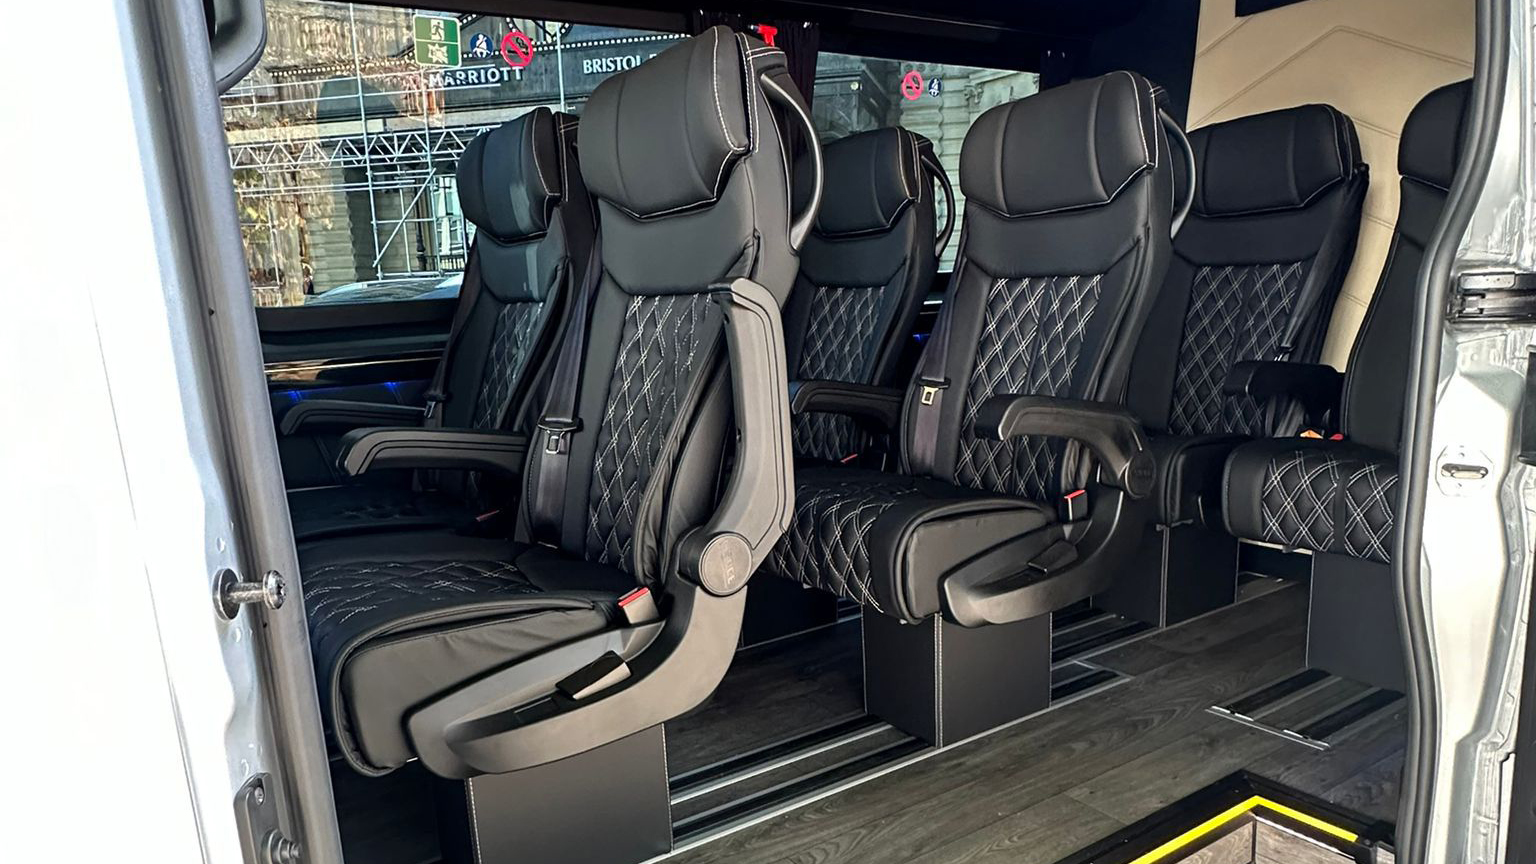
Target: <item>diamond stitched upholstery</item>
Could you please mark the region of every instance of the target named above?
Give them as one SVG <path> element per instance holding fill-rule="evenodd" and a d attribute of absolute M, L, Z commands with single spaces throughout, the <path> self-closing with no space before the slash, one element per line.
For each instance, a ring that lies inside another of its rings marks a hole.
<path fill-rule="evenodd" d="M 811 308 L 808 327 L 803 344 L 803 354 L 797 374 L 803 380 L 832 380 L 850 382 L 860 382 L 876 342 L 875 328 L 890 285 L 883 284 L 875 287 L 818 287 Z"/>
<path fill-rule="evenodd" d="M 429 609 L 503 597 L 536 595 L 542 592 L 511 562 L 489 560 L 424 560 L 395 563 L 368 561 L 346 562 L 307 568 L 303 575 L 303 592 L 314 654 L 328 657 L 338 655 L 342 645 L 379 621 L 396 617 L 398 608 Z"/>
<path fill-rule="evenodd" d="M 806 412 L 794 416 L 792 429 L 794 454 L 801 457 L 835 462 L 867 450 L 870 436 L 858 427 L 848 416 L 821 412 Z"/>
<path fill-rule="evenodd" d="M 1356 557 L 1383 562 L 1391 561 L 1392 535 L 1394 530 L 1399 478 L 1397 465 L 1376 461 L 1358 466 L 1344 481 L 1344 525 L 1338 536 L 1346 553 Z"/>
<path fill-rule="evenodd" d="M 1319 442 L 1287 446 L 1286 442 L 1263 442 L 1271 452 L 1262 470 L 1256 538 L 1291 547 L 1343 554 L 1383 563 L 1390 562 L 1399 480 L 1396 459 L 1389 454 L 1343 443 Z M 1252 526 L 1232 525 L 1238 534 L 1247 537 Z"/>
<path fill-rule="evenodd" d="M 978 439 L 974 433 L 975 419 L 983 403 L 993 395 L 1013 393 L 1047 396 L 1065 396 L 1070 388 L 1085 332 L 1101 293 L 1102 275 L 1037 277 L 995 281 L 988 293 L 980 344 L 967 388 L 956 474 L 957 483 L 969 487 L 1045 501 L 1056 496 L 1063 442 L 1031 435 L 1003 442 Z"/>
<path fill-rule="evenodd" d="M 541 301 L 516 301 L 505 305 L 499 312 L 475 404 L 473 427 L 483 429 L 498 428 L 508 402 L 523 371 L 534 344 L 537 327 L 545 304 Z"/>
<path fill-rule="evenodd" d="M 322 713 L 341 753 L 354 768 L 366 774 L 385 773 L 413 755 L 401 721 L 410 710 L 454 685 L 551 645 L 599 631 L 612 622 L 614 601 L 634 582 L 615 570 L 572 562 L 552 550 L 495 540 L 427 532 L 342 537 L 300 547 L 305 599 Z"/>
<path fill-rule="evenodd" d="M 462 501 L 452 496 L 426 491 L 381 486 L 376 488 L 368 487 L 363 495 L 355 487 L 338 487 L 302 490 L 290 494 L 290 509 L 295 519 L 295 536 L 303 541 L 330 535 L 451 524 L 466 515 Z"/>
<path fill-rule="evenodd" d="M 910 483 L 893 476 L 872 476 L 863 472 L 848 478 L 825 473 L 816 483 L 797 483 L 795 510 L 790 528 L 771 553 L 765 569 L 784 577 L 845 597 L 885 613 L 871 584 L 872 569 L 869 546 L 869 533 L 880 516 L 916 490 Z"/>
<path fill-rule="evenodd" d="M 1326 551 L 1333 546 L 1335 497 L 1338 489 L 1340 463 L 1329 454 L 1310 449 L 1298 449 L 1277 458 L 1267 466 L 1261 497 L 1263 539 L 1284 545 Z"/>
<path fill-rule="evenodd" d="M 632 551 L 636 515 L 687 388 L 700 346 L 699 331 L 710 304 L 706 294 L 672 294 L 633 297 L 626 310 L 624 328 L 603 414 L 589 493 L 589 517 L 586 535 L 586 559 L 633 572 Z"/>
<path fill-rule="evenodd" d="M 818 286 L 812 299 L 797 377 L 801 380 L 827 380 L 868 384 L 870 360 L 878 345 L 876 328 L 892 286 L 888 283 L 870 287 Z M 795 416 L 793 426 L 794 449 L 797 455 L 829 461 L 836 461 L 865 449 L 869 437 L 847 416 L 825 413 L 808 413 Z"/>
<path fill-rule="evenodd" d="M 1222 385 L 1231 367 L 1239 361 L 1280 359 L 1278 351 L 1283 333 L 1309 268 L 1303 261 L 1249 266 L 1201 267 L 1195 274 L 1185 321 L 1184 338 L 1179 353 L 1169 431 L 1181 435 L 1232 433 L 1256 435 L 1266 434 L 1263 407 L 1250 396 L 1232 397 L 1222 394 Z"/>
<path fill-rule="evenodd" d="M 320 634 L 360 614 L 399 601 L 403 596 L 426 604 L 447 603 L 496 594 L 537 594 L 541 592 L 512 563 L 501 561 L 415 561 L 400 563 L 362 561 L 319 566 L 304 572 L 305 602 L 312 632 Z"/>

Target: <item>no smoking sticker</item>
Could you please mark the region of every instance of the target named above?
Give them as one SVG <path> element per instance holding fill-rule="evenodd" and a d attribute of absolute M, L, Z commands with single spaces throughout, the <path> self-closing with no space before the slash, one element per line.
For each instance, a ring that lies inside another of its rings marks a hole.
<path fill-rule="evenodd" d="M 501 41 L 500 52 L 506 63 L 512 68 L 519 69 L 528 66 L 533 57 L 534 49 L 532 41 L 520 31 L 512 30 Z"/>
<path fill-rule="evenodd" d="M 916 70 L 910 70 L 904 77 L 901 84 L 901 91 L 904 98 L 910 101 L 916 101 L 924 94 L 924 81 L 922 75 Z"/>

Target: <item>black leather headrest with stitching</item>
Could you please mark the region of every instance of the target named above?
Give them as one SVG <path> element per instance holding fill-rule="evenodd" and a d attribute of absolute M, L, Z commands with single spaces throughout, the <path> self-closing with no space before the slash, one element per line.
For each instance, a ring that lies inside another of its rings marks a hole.
<path fill-rule="evenodd" d="M 589 99 L 583 112 L 581 165 L 586 184 L 593 194 L 642 219 L 690 208 L 716 200 L 734 163 L 751 145 L 743 44 L 727 27 L 717 26 L 669 48 L 639 67 L 611 76 L 600 84 Z"/>
<path fill-rule="evenodd" d="M 1193 211 L 1209 218 L 1304 208 L 1327 189 L 1354 176 L 1363 167 L 1354 122 L 1330 105 L 1311 104 L 1249 116 L 1200 128 L 1189 133 L 1199 174 Z"/>
<path fill-rule="evenodd" d="M 959 182 L 968 201 L 1005 216 L 1016 217 L 1106 205 L 1135 177 L 1155 163 L 1159 133 L 1153 86 L 1144 77 L 1128 72 L 1117 72 L 1056 87 L 985 111 L 972 125 L 962 148 Z"/>
<path fill-rule="evenodd" d="M 1429 93 L 1410 113 L 1405 123 L 1400 140 L 1398 164 L 1400 175 L 1446 190 L 1450 188 L 1460 160 L 1471 93 L 1471 80 L 1445 85 Z"/>
<path fill-rule="evenodd" d="M 548 108 L 541 107 L 479 135 L 465 148 L 457 167 L 458 191 L 463 215 L 479 229 L 500 240 L 508 242 L 542 234 L 548 230 L 549 222 L 562 194 L 561 159 L 556 119 Z"/>
<path fill-rule="evenodd" d="M 930 181 L 925 181 L 919 158 L 920 149 L 932 147 L 927 138 L 898 127 L 887 127 L 859 133 L 825 144 L 822 149 L 826 181 L 815 232 L 827 238 L 883 232 L 890 229 L 910 204 L 921 199 Z M 801 159 L 797 166 L 797 190 L 809 185 L 809 165 Z"/>

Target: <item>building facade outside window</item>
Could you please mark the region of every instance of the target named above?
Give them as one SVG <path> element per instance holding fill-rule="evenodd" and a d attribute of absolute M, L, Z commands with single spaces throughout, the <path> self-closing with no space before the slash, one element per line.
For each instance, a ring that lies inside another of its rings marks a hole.
<path fill-rule="evenodd" d="M 352 4 L 330 0 L 267 0 L 268 46 L 258 66 L 222 99 L 243 237 L 256 306 L 287 306 L 455 297 L 473 230 L 459 209 L 454 173 L 459 155 L 475 135 L 539 106 L 577 114 L 601 80 L 645 61 L 682 38 L 680 34 L 522 18 Z M 1036 74 L 822 53 L 818 61 L 813 109 L 824 140 L 896 123 L 932 138 L 941 159 L 953 176 L 965 132 L 982 110 L 1037 90 Z M 912 73 L 922 78 L 922 88 L 912 88 Z"/>
<path fill-rule="evenodd" d="M 956 195 L 957 217 L 963 215 L 964 197 L 958 182 L 959 157 L 964 138 L 974 120 L 989 108 L 1039 92 L 1038 73 L 932 63 L 917 63 L 823 52 L 818 55 L 813 117 L 824 141 L 879 127 L 898 125 L 929 138 L 951 179 Z M 951 242 L 940 262 L 940 270 L 951 270 L 959 243 Z M 941 198 L 939 220 L 944 220 Z"/>

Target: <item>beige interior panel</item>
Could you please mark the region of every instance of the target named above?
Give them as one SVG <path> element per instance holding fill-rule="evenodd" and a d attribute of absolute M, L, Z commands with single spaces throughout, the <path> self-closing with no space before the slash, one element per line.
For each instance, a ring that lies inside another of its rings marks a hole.
<path fill-rule="evenodd" d="M 1398 206 L 1397 146 L 1403 124 L 1412 107 L 1432 88 L 1471 76 L 1474 39 L 1473 0 L 1313 0 L 1238 19 L 1235 0 L 1202 0 L 1188 124 L 1190 128 L 1252 114 L 1313 102 L 1330 103 L 1354 119 L 1371 176 L 1357 255 L 1334 313 L 1322 360 L 1342 370 L 1385 261 Z"/>

